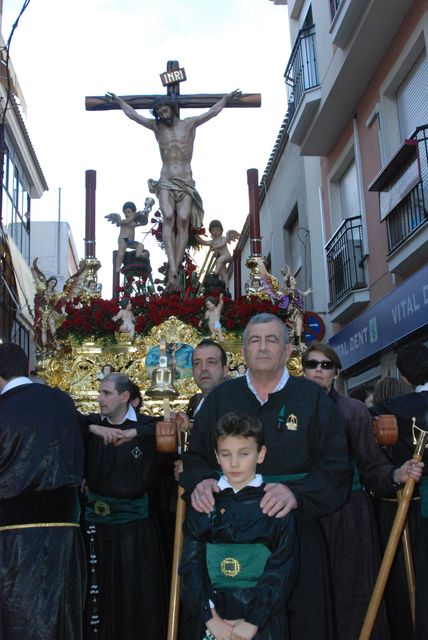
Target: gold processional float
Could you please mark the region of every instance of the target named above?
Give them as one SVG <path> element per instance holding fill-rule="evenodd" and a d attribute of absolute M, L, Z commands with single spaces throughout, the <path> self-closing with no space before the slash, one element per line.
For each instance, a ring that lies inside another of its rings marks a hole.
<path fill-rule="evenodd" d="M 37 292 L 35 306 L 37 346 L 37 374 L 49 385 L 60 388 L 71 395 L 77 407 L 83 412 L 96 412 L 98 408 L 97 398 L 103 367 L 109 364 L 112 370 L 127 374 L 140 389 L 144 400 L 144 412 L 153 415 L 164 415 L 164 404 L 162 394 L 151 393 L 153 371 L 159 364 L 159 344 L 165 341 L 165 355 L 168 366 L 172 366 L 175 392 L 170 399 L 171 411 L 184 410 L 190 397 L 199 390 L 193 380 L 191 368 L 191 354 L 198 342 L 210 336 L 205 327 L 193 326 L 175 316 L 170 316 L 147 332 L 137 333 L 131 337 L 129 332 L 122 332 L 116 329 L 102 335 L 96 326 L 97 304 L 110 304 L 112 310 L 117 311 L 117 301 L 102 301 L 99 290 L 92 286 L 100 264 L 96 259 L 82 260 L 76 274 L 67 280 L 61 293 L 49 291 L 46 279 L 38 268 L 36 259 L 33 271 L 37 276 Z M 301 340 L 303 323 L 303 294 L 297 290 L 293 277 L 290 285 L 289 268 L 284 276 L 283 292 L 279 287 L 278 280 L 268 273 L 261 257 L 251 257 L 247 262 L 250 272 L 249 281 L 240 302 L 256 313 L 260 310 L 273 312 L 286 322 L 290 330 L 290 338 L 294 348 L 287 365 L 291 375 L 302 375 L 301 356 L 304 346 Z M 223 340 L 220 344 L 227 353 L 228 364 L 233 376 L 242 360 L 242 331 L 223 329 Z M 86 334 L 79 330 L 79 316 L 84 322 L 89 316 L 94 330 L 86 325 Z M 199 313 L 202 326 L 204 296 L 200 295 Z M 147 309 L 157 297 L 147 294 Z M 289 303 L 285 309 L 279 306 L 286 297 Z M 46 343 L 42 338 L 46 329 L 49 337 Z M 75 322 L 69 327 L 71 317 Z M 180 366 L 175 365 L 180 356 Z"/>

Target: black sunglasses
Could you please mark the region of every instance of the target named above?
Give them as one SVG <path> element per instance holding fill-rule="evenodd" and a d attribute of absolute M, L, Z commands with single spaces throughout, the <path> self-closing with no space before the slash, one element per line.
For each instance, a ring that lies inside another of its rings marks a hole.
<path fill-rule="evenodd" d="M 336 365 L 332 362 L 327 360 L 320 361 L 312 359 L 311 359 L 304 361 L 303 367 L 309 369 L 316 369 L 320 364 L 321 368 L 321 369 L 330 370 L 334 369 Z"/>

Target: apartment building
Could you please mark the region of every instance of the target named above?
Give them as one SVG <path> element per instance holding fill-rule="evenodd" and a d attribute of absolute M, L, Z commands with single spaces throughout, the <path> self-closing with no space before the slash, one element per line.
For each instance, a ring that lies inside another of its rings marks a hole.
<path fill-rule="evenodd" d="M 25 124 L 25 102 L 2 36 L 0 35 L 1 54 L 0 59 L 0 161 L 2 189 L 0 191 L 0 340 L 19 343 L 29 354 L 34 322 L 32 311 L 35 290 L 29 265 L 30 257 L 30 233 L 31 203 L 32 199 L 41 197 L 48 188 Z M 0 2 L 0 31 L 1 27 L 2 2 Z"/>
<path fill-rule="evenodd" d="M 321 314 L 326 324 L 326 337 L 341 357 L 347 391 L 388 373 L 395 374 L 394 352 L 398 346 L 415 339 L 428 340 L 428 167 L 427 158 L 428 144 L 428 2 L 424 0 L 287 0 L 273 0 L 274 4 L 287 4 L 292 48 L 284 73 L 288 92 L 285 118 L 266 170 L 260 182 L 260 204 L 263 254 L 268 256 L 272 272 L 278 276 L 282 264 L 289 263 L 303 287 L 312 286 L 314 293 L 305 306 Z M 245 232 L 240 249 L 245 256 Z"/>

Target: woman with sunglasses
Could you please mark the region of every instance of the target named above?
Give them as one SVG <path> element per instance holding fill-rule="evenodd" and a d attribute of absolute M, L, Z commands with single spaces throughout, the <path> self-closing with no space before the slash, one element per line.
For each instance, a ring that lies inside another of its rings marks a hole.
<path fill-rule="evenodd" d="M 356 399 L 340 396 L 334 388 L 334 381 L 340 373 L 342 363 L 333 348 L 325 344 L 312 343 L 304 354 L 302 361 L 305 377 L 322 386 L 337 406 L 343 418 L 351 457 L 355 468 L 352 490 L 349 500 L 341 509 L 321 519 L 328 545 L 335 607 L 337 636 L 338 640 L 356 640 L 361 629 L 376 579 L 380 564 L 380 544 L 372 499 L 368 491 L 387 497 L 394 497 L 396 492 L 410 475 L 419 480 L 423 466 L 411 460 L 398 468 L 390 463 L 376 442 L 372 431 L 370 414 L 364 403 Z M 375 640 L 390 640 L 390 633 L 384 605 L 381 606 L 371 638 Z"/>

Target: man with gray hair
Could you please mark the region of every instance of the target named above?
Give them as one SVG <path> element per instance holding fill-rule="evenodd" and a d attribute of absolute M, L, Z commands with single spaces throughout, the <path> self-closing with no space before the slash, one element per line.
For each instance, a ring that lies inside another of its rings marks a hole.
<path fill-rule="evenodd" d="M 259 417 L 264 422 L 267 456 L 259 468 L 265 483 L 265 494 L 260 504 L 263 512 L 272 517 L 282 517 L 294 510 L 296 518 L 301 553 L 298 583 L 290 602 L 288 612 L 291 636 L 295 640 L 314 638 L 318 640 L 330 640 L 333 636 L 331 621 L 332 613 L 328 590 L 328 570 L 319 522 L 319 518 L 339 508 L 345 503 L 350 487 L 351 472 L 344 429 L 332 402 L 319 386 L 302 378 L 290 377 L 286 365 L 292 349 L 285 324 L 271 313 L 253 316 L 243 334 L 243 353 L 248 369 L 246 375 L 219 385 L 209 394 L 197 416 L 191 434 L 188 452 L 183 457 L 184 469 L 179 479 L 196 511 L 209 513 L 214 505 L 213 492 L 218 492 L 218 468 L 214 447 L 214 432 L 217 421 L 228 412 L 236 410 Z"/>

